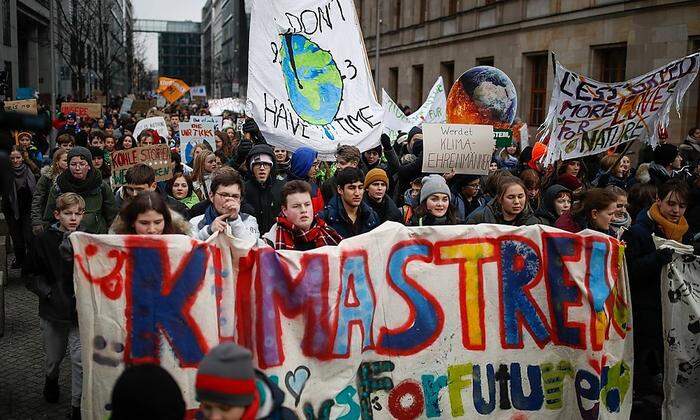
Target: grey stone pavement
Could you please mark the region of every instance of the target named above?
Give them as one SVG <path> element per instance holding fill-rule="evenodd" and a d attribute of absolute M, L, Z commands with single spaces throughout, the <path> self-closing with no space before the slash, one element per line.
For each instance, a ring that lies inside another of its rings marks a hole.
<path fill-rule="evenodd" d="M 24 287 L 19 277 L 19 270 L 10 270 L 8 283 L 5 289 L 5 327 L 4 336 L 0 337 L 0 420 L 49 419 L 65 419 L 70 409 L 70 367 L 68 358 L 64 359 L 60 374 L 60 398 L 58 404 L 50 404 L 44 401 L 42 393 L 44 383 L 43 364 L 43 347 L 40 332 L 38 312 L 38 299 Z"/>

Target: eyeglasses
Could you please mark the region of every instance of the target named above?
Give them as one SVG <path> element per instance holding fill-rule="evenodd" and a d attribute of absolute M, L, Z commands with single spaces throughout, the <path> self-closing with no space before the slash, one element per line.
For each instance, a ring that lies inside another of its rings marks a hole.
<path fill-rule="evenodd" d="M 239 201 L 241 200 L 241 196 L 240 194 L 236 194 L 222 193 L 216 192 L 215 194 L 225 199 L 231 199 L 235 201 Z"/>
<path fill-rule="evenodd" d="M 70 164 L 70 167 L 75 168 L 81 168 L 89 166 L 90 165 L 86 162 L 75 162 Z"/>
<path fill-rule="evenodd" d="M 477 185 L 471 184 L 467 184 L 466 187 L 471 188 L 476 190 L 480 190 L 481 188 L 480 184 L 475 184 Z"/>

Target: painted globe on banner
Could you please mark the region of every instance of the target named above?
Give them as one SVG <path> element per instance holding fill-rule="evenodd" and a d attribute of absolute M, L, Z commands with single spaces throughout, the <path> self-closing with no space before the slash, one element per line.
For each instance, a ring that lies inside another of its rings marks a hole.
<path fill-rule="evenodd" d="M 343 91 L 343 80 L 336 63 L 330 52 L 322 49 L 315 43 L 302 35 L 296 34 L 286 34 L 281 37 L 280 60 L 286 87 L 290 102 L 295 112 L 306 122 L 313 125 L 326 125 L 333 122 L 341 104 Z"/>
<path fill-rule="evenodd" d="M 510 128 L 516 116 L 517 104 L 517 97 L 514 84 L 504 72 L 494 67 L 488 66 L 477 66 L 463 73 L 451 88 L 447 100 L 447 122 L 455 124 L 475 124 L 492 125 L 496 128 Z"/>

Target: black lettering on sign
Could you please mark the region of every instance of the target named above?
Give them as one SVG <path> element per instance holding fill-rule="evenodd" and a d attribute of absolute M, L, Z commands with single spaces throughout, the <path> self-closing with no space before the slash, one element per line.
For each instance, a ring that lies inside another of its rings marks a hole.
<path fill-rule="evenodd" d="M 334 21 L 345 21 L 345 17 L 339 0 L 332 0 L 323 5 L 318 7 L 314 10 L 310 9 L 306 9 L 297 14 L 285 12 L 285 16 L 289 24 L 286 34 L 297 34 L 302 33 L 306 35 L 312 35 L 316 33 L 323 33 L 324 30 L 333 30 Z"/>

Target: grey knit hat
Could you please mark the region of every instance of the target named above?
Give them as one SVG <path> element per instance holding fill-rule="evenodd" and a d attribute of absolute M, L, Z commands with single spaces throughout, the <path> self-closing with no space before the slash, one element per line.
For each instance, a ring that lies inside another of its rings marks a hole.
<path fill-rule="evenodd" d="M 91 152 L 87 148 L 80 146 L 73 146 L 69 151 L 67 157 L 68 163 L 74 157 L 81 157 L 88 162 L 92 168 L 92 156 Z"/>
<path fill-rule="evenodd" d="M 427 176 L 422 179 L 422 186 L 420 194 L 420 202 L 422 203 L 427 200 L 430 195 L 437 193 L 442 193 L 448 195 L 451 201 L 451 192 L 444 178 L 439 175 L 434 174 Z"/>
<path fill-rule="evenodd" d="M 196 391 L 196 397 L 198 401 L 207 401 L 245 408 L 253 403 L 256 385 L 251 351 L 232 343 L 222 343 L 210 350 L 200 363 L 197 371 L 195 387 Z"/>

